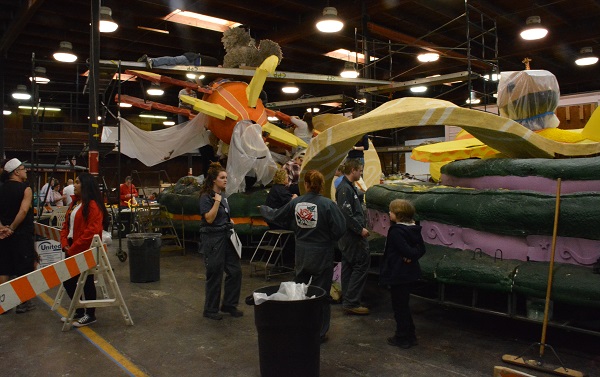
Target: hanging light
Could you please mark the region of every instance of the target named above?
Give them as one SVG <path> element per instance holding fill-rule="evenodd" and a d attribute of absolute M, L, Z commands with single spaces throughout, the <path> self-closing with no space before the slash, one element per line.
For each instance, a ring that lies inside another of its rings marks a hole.
<path fill-rule="evenodd" d="M 194 73 L 189 72 L 187 73 L 186 74 L 186 78 L 190 79 L 192 80 L 197 79 L 201 80 L 205 78 L 205 75 L 203 74 L 197 75 Z"/>
<path fill-rule="evenodd" d="M 439 55 L 438 53 L 434 53 L 431 52 L 427 53 L 423 53 L 418 55 L 417 58 L 420 62 L 424 62 L 425 63 L 437 61 L 439 59 Z"/>
<path fill-rule="evenodd" d="M 35 72 L 34 77 L 29 77 L 30 81 L 34 82 L 34 79 L 37 84 L 46 84 L 50 82 L 50 81 L 46 76 L 46 69 L 43 67 L 38 67 L 35 67 L 34 72 Z"/>
<path fill-rule="evenodd" d="M 527 18 L 526 22 L 526 26 L 520 34 L 521 38 L 528 40 L 535 40 L 543 38 L 548 34 L 548 30 L 541 25 L 541 20 L 539 16 L 532 16 Z"/>
<path fill-rule="evenodd" d="M 104 6 L 100 6 L 100 14 L 99 31 L 103 33 L 110 33 L 116 31 L 119 25 L 112 19 L 112 13 L 111 8 Z"/>
<path fill-rule="evenodd" d="M 340 74 L 341 77 L 346 78 L 356 78 L 360 75 L 359 74 L 356 70 L 353 63 L 348 61 L 346 62 L 345 62 L 343 71 Z"/>
<path fill-rule="evenodd" d="M 54 59 L 61 62 L 73 62 L 77 60 L 77 56 L 73 53 L 72 48 L 73 48 L 71 43 L 66 41 L 62 41 L 58 50 L 58 51 L 53 54 Z"/>
<path fill-rule="evenodd" d="M 290 83 L 286 83 L 281 89 L 283 93 L 290 94 L 294 94 L 298 92 L 299 90 L 299 88 L 292 82 L 288 82 Z"/>
<path fill-rule="evenodd" d="M 412 86 L 414 87 L 410 87 L 410 91 L 414 93 L 422 93 L 427 91 L 427 86 Z"/>
<path fill-rule="evenodd" d="M 160 96 L 164 94 L 164 90 L 162 89 L 158 83 L 152 83 L 150 87 L 147 90 L 147 94 L 153 96 Z"/>
<path fill-rule="evenodd" d="M 31 94 L 28 93 L 25 85 L 17 85 L 16 90 L 16 91 L 12 93 L 12 97 L 17 100 L 28 100 L 31 98 Z"/>
<path fill-rule="evenodd" d="M 321 110 L 319 109 L 321 108 L 315 107 L 311 108 L 307 108 L 306 111 L 306 112 L 311 113 L 317 113 Z"/>
<path fill-rule="evenodd" d="M 331 33 L 340 31 L 343 28 L 344 24 L 338 16 L 337 9 L 334 7 L 325 7 L 323 10 L 322 17 L 317 21 L 316 26 L 319 31 L 327 33 Z"/>
<path fill-rule="evenodd" d="M 478 104 L 482 101 L 477 97 L 477 96 L 475 92 L 471 90 L 469 98 L 466 100 L 466 104 L 471 104 L 469 105 Z"/>
<path fill-rule="evenodd" d="M 599 59 L 598 57 L 593 54 L 593 52 L 592 47 L 585 47 L 580 50 L 580 54 L 575 62 L 577 65 L 581 66 L 592 65 L 597 63 Z"/>

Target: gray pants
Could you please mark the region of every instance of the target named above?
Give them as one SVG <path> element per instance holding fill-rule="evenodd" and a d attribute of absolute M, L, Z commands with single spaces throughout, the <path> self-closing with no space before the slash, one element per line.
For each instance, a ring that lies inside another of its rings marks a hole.
<path fill-rule="evenodd" d="M 204 313 L 217 313 L 219 310 L 219 306 L 221 294 L 221 288 L 224 271 L 226 275 L 224 286 L 223 307 L 237 307 L 240 295 L 242 278 L 242 274 L 240 260 L 229 238 L 229 230 L 209 233 L 201 233 L 202 246 L 206 268 L 206 291 L 205 298 Z"/>
<path fill-rule="evenodd" d="M 326 297 L 323 308 L 323 321 L 320 336 L 324 336 L 328 332 L 330 325 L 330 304 L 329 297 L 333 275 L 333 259 L 334 251 L 333 247 L 326 247 L 303 243 L 298 242 L 296 246 L 295 269 L 296 274 L 295 283 L 308 283 L 312 276 L 311 285 L 322 288 L 326 292 Z"/>
<path fill-rule="evenodd" d="M 341 280 L 343 300 L 343 308 L 349 308 L 359 307 L 362 295 L 366 282 L 370 265 L 370 253 L 367 239 L 361 237 L 353 234 L 347 234 L 340 240 L 339 245 L 342 251 L 342 269 Z"/>

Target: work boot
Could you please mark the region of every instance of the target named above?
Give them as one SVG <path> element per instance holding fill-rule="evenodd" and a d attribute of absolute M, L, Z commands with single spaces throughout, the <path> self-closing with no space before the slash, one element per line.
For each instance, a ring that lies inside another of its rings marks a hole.
<path fill-rule="evenodd" d="M 360 315 L 367 315 L 370 313 L 369 309 L 363 306 L 360 306 L 356 307 L 345 307 L 343 308 L 344 310 L 347 314 Z"/>

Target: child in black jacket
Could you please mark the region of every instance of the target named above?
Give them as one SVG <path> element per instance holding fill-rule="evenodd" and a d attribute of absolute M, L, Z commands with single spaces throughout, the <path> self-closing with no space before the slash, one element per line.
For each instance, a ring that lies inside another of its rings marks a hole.
<path fill-rule="evenodd" d="M 425 253 L 425 247 L 421 232 L 421 226 L 415 224 L 414 220 L 415 210 L 414 206 L 406 200 L 397 199 L 390 202 L 389 211 L 391 225 L 388 232 L 380 274 L 380 284 L 390 286 L 392 306 L 396 323 L 396 331 L 394 336 L 387 339 L 388 344 L 402 348 L 407 349 L 418 344 L 415 332 L 415 328 L 409 307 L 410 285 L 421 277 L 421 271 L 418 261 Z"/>

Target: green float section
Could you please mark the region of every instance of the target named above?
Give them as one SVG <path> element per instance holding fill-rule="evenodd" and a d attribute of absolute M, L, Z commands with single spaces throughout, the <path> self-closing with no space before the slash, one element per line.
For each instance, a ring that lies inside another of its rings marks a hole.
<path fill-rule="evenodd" d="M 508 176 L 529 177 L 534 176 L 543 177 L 555 180 L 558 178 L 565 180 L 600 180 L 600 157 L 592 157 L 590 158 L 584 158 L 551 160 L 539 158 L 525 159 L 488 159 L 484 160 L 474 159 L 455 161 L 442 167 L 441 172 L 444 174 L 461 178 L 476 178 L 488 176 Z"/>
<path fill-rule="evenodd" d="M 394 199 L 406 199 L 412 202 L 416 209 L 418 220 L 427 220 L 504 235 L 519 236 L 534 235 L 552 235 L 556 196 L 528 191 L 500 190 L 479 190 L 420 184 L 386 184 L 370 187 L 366 194 L 367 207 L 386 213 L 390 202 Z M 600 194 L 592 192 L 562 195 L 558 232 L 558 236 L 600 240 Z"/>

